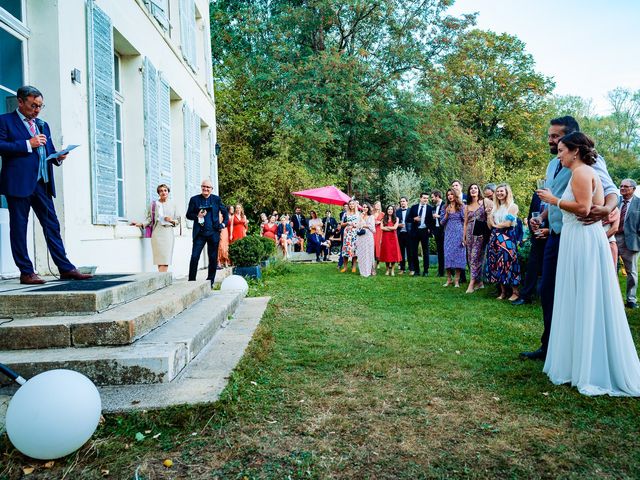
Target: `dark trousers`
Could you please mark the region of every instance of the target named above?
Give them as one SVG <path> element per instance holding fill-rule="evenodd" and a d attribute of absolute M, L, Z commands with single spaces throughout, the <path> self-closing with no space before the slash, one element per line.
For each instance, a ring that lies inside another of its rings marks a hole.
<path fill-rule="evenodd" d="M 541 302 L 543 311 L 544 329 L 541 339 L 541 344 L 543 351 L 547 350 L 552 319 L 556 275 L 558 255 L 560 240 L 560 235 L 551 234 L 548 239 L 545 246 L 542 269 L 542 276 L 540 292 L 541 296 Z"/>
<path fill-rule="evenodd" d="M 409 266 L 410 270 L 415 272 L 416 276 L 420 274 L 420 265 L 418 253 L 419 244 L 422 246 L 423 260 L 423 272 L 428 274 L 429 264 L 429 238 L 430 236 L 428 228 L 421 229 L 417 228 L 412 232 L 411 239 L 410 258 Z"/>
<path fill-rule="evenodd" d="M 409 262 L 409 268 L 411 271 L 410 248 L 410 241 L 408 232 L 402 232 L 398 231 L 398 241 L 401 253 L 400 270 L 405 272 L 405 262 Z"/>
<path fill-rule="evenodd" d="M 326 246 L 322 245 L 308 245 L 307 249 L 307 253 L 315 253 L 316 257 L 316 260 L 319 260 L 321 255 L 322 255 L 324 259 L 326 259 L 328 254 L 328 249 Z"/>
<path fill-rule="evenodd" d="M 60 233 L 60 226 L 51 196 L 48 194 L 46 185 L 38 181 L 35 191 L 28 197 L 20 197 L 6 196 L 9 210 L 10 222 L 10 240 L 13 258 L 16 265 L 22 274 L 30 274 L 34 273 L 33 265 L 28 256 L 27 241 L 27 228 L 30 210 L 33 209 L 42 227 L 48 249 L 54 262 L 60 272 L 67 272 L 75 269 L 74 265 L 68 260 Z"/>
<path fill-rule="evenodd" d="M 546 240 L 537 240 L 531 239 L 531 247 L 527 264 L 526 276 L 524 282 L 521 287 L 518 296 L 528 302 L 531 301 L 532 297 L 537 294 L 536 288 L 538 283 L 538 277 L 542 271 Z"/>
<path fill-rule="evenodd" d="M 206 236 L 198 234 L 193 240 L 192 252 L 190 261 L 188 281 L 194 281 L 196 278 L 198 264 L 202 250 L 206 243 L 209 262 L 208 267 L 208 274 L 207 278 L 213 284 L 216 274 L 218 253 L 219 237 L 214 235 Z"/>
<path fill-rule="evenodd" d="M 438 261 L 438 276 L 445 276 L 444 246 L 444 230 L 442 226 L 434 228 L 434 238 L 436 245 Z"/>

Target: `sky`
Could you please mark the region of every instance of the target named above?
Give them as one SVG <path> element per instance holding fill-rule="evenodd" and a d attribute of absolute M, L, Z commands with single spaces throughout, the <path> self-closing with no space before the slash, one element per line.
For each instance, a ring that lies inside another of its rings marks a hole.
<path fill-rule="evenodd" d="M 554 93 L 560 95 L 576 95 L 593 101 L 595 113 L 604 115 L 610 112 L 606 96 L 607 92 L 617 87 L 626 87 L 635 91 L 640 89 L 640 0 L 456 0 L 448 13 L 455 15 L 478 12 L 477 28 L 515 35 L 526 44 L 526 51 L 532 55 L 536 63 L 536 71 L 552 78 L 556 84 Z"/>

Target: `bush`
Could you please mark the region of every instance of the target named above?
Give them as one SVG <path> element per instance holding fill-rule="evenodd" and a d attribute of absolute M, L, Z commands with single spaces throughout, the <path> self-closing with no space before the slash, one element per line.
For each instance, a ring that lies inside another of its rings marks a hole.
<path fill-rule="evenodd" d="M 277 259 L 266 267 L 263 272 L 264 276 L 271 277 L 280 276 L 288 274 L 292 272 L 291 262 L 281 259 Z"/>
<path fill-rule="evenodd" d="M 229 247 L 229 256 L 234 266 L 243 267 L 255 266 L 259 264 L 263 256 L 265 251 L 261 237 L 255 236 L 247 236 L 232 243 Z"/>
<path fill-rule="evenodd" d="M 261 258 L 261 262 L 267 260 L 275 254 L 276 246 L 274 240 L 269 238 L 260 236 L 258 237 L 262 244 L 263 250 L 263 254 Z"/>

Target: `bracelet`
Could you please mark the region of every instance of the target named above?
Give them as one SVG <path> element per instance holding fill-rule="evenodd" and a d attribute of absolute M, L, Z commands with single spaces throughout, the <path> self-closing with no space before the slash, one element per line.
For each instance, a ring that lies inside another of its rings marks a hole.
<path fill-rule="evenodd" d="M 556 206 L 560 209 L 561 207 L 560 208 L 561 199 L 559 198 Z"/>

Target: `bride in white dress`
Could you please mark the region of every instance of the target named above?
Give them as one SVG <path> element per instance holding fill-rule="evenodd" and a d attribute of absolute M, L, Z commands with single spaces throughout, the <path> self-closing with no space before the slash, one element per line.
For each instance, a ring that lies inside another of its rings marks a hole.
<path fill-rule="evenodd" d="M 562 138 L 558 145 L 558 156 L 563 166 L 572 169 L 572 177 L 562 197 L 558 199 L 548 190 L 538 190 L 541 200 L 562 208 L 563 224 L 559 249 L 553 315 L 548 350 L 543 370 L 554 384 L 572 383 L 583 395 L 640 396 L 640 363 L 627 321 L 622 298 L 606 235 L 601 222 L 587 225 L 580 222 L 576 216 L 586 216 L 593 204 L 602 205 L 604 201 L 603 189 L 598 176 L 590 166 L 594 164 L 597 154 L 592 140 L 581 132 L 575 132 Z"/>

